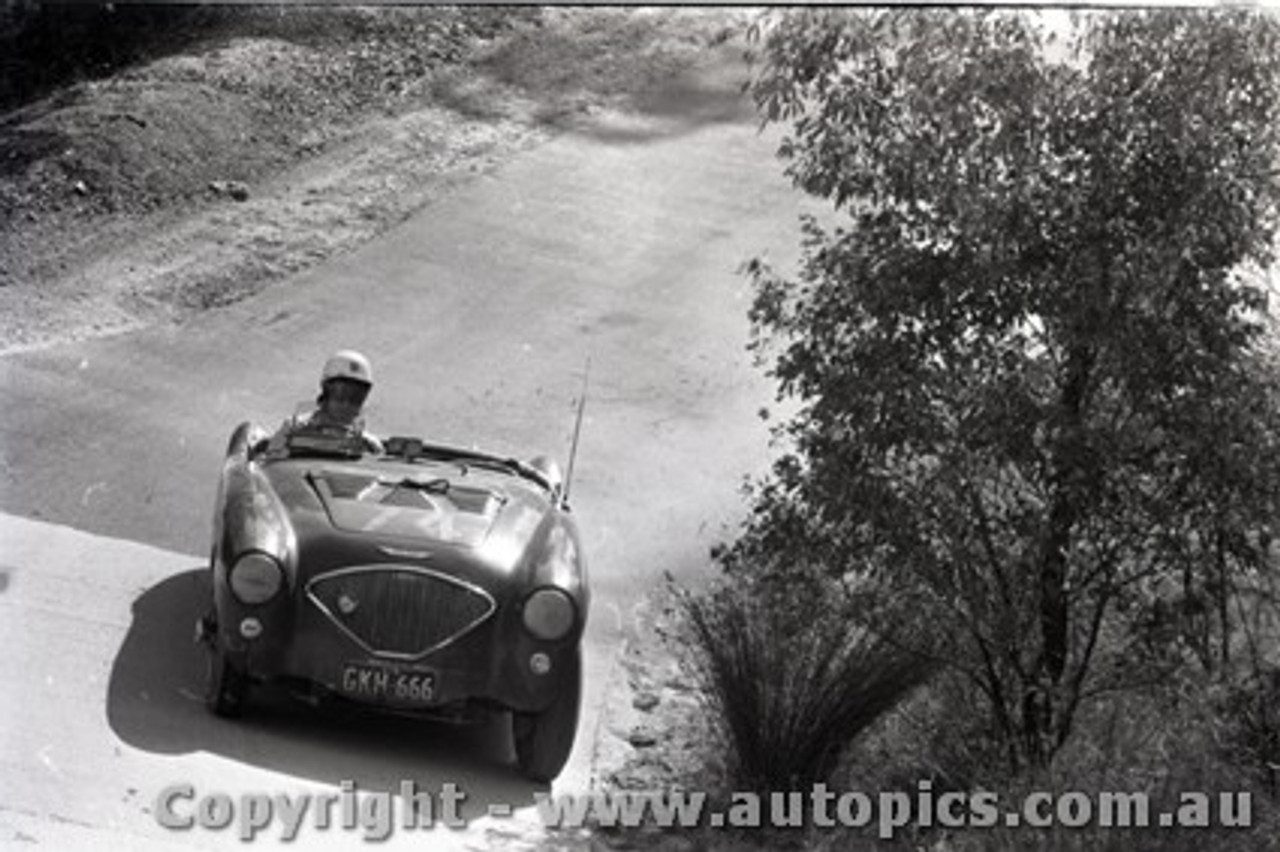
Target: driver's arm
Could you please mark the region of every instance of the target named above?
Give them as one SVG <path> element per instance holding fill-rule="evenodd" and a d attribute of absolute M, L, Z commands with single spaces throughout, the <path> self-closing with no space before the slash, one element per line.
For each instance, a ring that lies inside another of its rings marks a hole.
<path fill-rule="evenodd" d="M 276 432 L 268 438 L 255 444 L 251 451 L 251 457 L 269 451 L 275 454 L 283 453 L 287 445 L 287 439 L 292 426 L 291 420 L 284 420 Z"/>

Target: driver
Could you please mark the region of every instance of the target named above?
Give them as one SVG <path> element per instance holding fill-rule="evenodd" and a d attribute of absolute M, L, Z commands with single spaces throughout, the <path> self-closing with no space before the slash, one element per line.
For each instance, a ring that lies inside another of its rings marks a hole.
<path fill-rule="evenodd" d="M 359 435 L 367 452 L 380 455 L 385 452 L 381 440 L 374 435 L 363 430 L 362 407 L 372 387 L 372 375 L 369 360 L 362 354 L 352 350 L 343 350 L 333 354 L 324 364 L 320 381 L 321 391 L 316 401 L 316 409 L 293 424 L 292 429 L 311 425 L 322 427 L 339 427 Z M 282 446 L 288 429 L 282 429 L 271 441 L 272 446 Z"/>

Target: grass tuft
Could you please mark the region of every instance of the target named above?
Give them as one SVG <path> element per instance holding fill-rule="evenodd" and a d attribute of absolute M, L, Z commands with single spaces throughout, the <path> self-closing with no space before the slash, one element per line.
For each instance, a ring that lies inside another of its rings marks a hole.
<path fill-rule="evenodd" d="M 830 780 L 850 742 L 929 678 L 930 666 L 887 645 L 852 623 L 839 603 L 809 597 L 803 605 L 758 587 L 721 585 L 700 594 L 682 594 L 680 602 L 691 639 L 689 662 L 713 714 L 713 725 L 725 741 L 727 780 L 735 790 L 783 791 L 809 789 L 814 783 Z"/>

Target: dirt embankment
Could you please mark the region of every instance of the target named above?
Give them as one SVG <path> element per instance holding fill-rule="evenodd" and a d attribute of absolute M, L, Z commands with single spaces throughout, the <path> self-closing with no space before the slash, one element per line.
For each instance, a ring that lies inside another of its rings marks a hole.
<path fill-rule="evenodd" d="M 181 20 L 161 20 L 133 51 L 52 68 L 24 66 L 30 85 L 0 92 L 10 103 L 0 125 L 0 353 L 177 319 L 242 298 L 301 269 L 364 242 L 462 182 L 597 110 L 633 108 L 647 93 L 742 28 L 741 14 L 674 10 L 399 7 L 334 9 L 230 6 L 171 12 Z M 67 66 L 96 77 L 67 84 Z"/>

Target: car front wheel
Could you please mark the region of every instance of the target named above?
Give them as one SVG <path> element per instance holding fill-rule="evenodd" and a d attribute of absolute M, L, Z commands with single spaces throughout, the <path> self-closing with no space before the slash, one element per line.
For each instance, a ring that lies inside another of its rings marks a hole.
<path fill-rule="evenodd" d="M 214 637 L 209 648 L 206 691 L 205 698 L 207 708 L 217 715 L 225 717 L 234 717 L 242 714 L 249 690 L 249 680 L 247 675 L 230 657 L 221 646 L 220 642 Z"/>
<path fill-rule="evenodd" d="M 566 669 L 562 674 L 560 691 L 551 705 L 542 711 L 534 713 L 512 713 L 513 736 L 518 766 L 522 773 L 536 782 L 550 782 L 559 774 L 569 757 L 576 734 L 582 686 L 581 649 L 575 649 Z"/>

